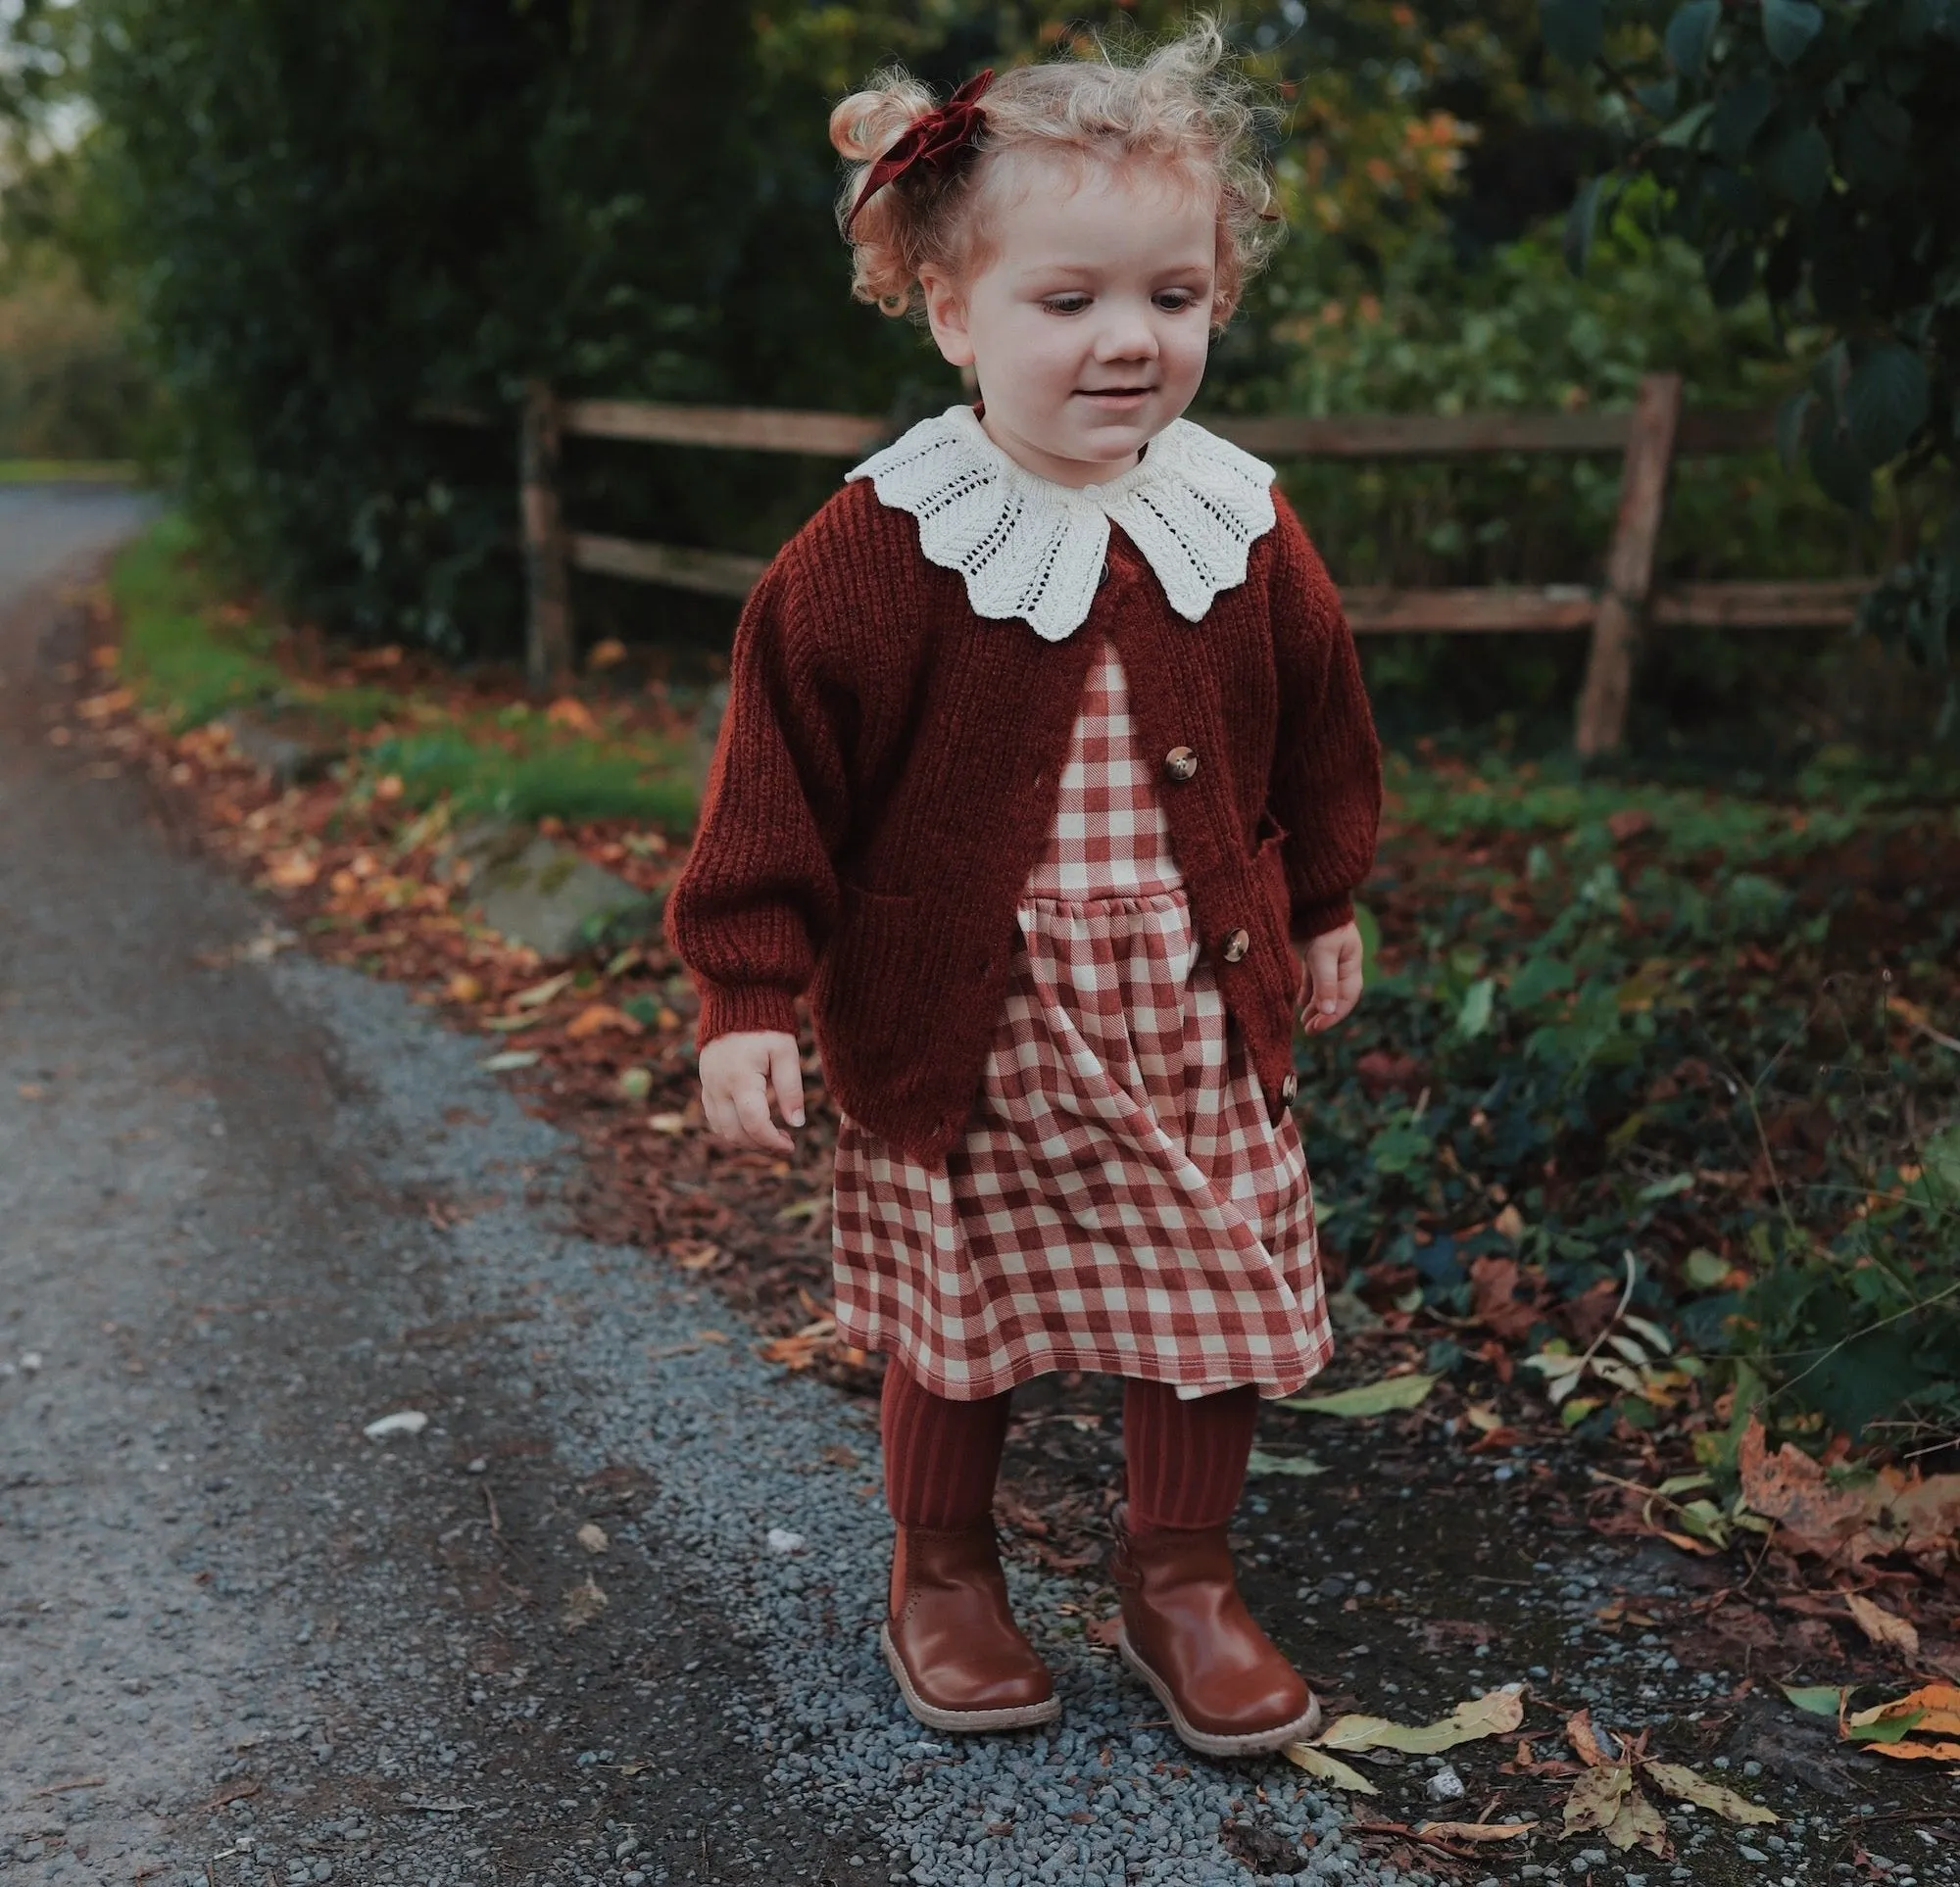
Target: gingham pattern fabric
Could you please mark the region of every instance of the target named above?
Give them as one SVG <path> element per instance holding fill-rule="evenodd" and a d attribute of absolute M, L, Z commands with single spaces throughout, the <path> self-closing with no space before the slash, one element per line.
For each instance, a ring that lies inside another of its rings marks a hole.
<path fill-rule="evenodd" d="M 1108 647 L 1086 687 L 1048 851 L 1030 878 L 1017 912 L 1022 941 L 971 1124 L 941 1169 L 928 1169 L 846 1118 L 835 1164 L 834 1255 L 837 1326 L 845 1341 L 896 1356 L 923 1386 L 952 1399 L 983 1398 L 1049 1370 L 1094 1370 L 1171 1383 L 1188 1396 L 1254 1382 L 1266 1396 L 1293 1393 L 1328 1362 L 1333 1345 L 1317 1262 L 1311 1193 L 1297 1127 L 1288 1112 L 1276 1128 L 1198 944 L 1150 769 L 1133 736 L 1121 664 Z"/>

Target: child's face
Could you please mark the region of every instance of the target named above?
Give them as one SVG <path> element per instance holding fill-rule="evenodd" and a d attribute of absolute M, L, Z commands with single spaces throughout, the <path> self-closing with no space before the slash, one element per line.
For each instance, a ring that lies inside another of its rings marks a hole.
<path fill-rule="evenodd" d="M 1217 197 L 1164 165 L 1067 164 L 1016 152 L 998 160 L 1002 171 L 987 179 L 990 246 L 977 267 L 957 282 L 936 267 L 921 271 L 933 335 L 948 362 L 976 368 L 987 431 L 1012 458 L 1040 475 L 1078 487 L 1116 476 L 1136 462 L 1140 449 L 1183 411 L 1202 381 L 1213 304 Z"/>

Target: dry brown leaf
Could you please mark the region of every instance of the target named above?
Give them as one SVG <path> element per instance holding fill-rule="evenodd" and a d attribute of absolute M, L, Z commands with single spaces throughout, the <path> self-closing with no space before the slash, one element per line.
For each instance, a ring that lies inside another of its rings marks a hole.
<path fill-rule="evenodd" d="M 318 861 L 298 848 L 272 855 L 264 882 L 274 889 L 297 890 L 312 886 L 318 879 L 319 868 Z"/>
<path fill-rule="evenodd" d="M 1851 1617 L 1874 1645 L 1898 1651 L 1908 1659 L 1917 1658 L 1919 1651 L 1919 1634 L 1914 1624 L 1856 1593 L 1845 1593 L 1844 1600 Z"/>
<path fill-rule="evenodd" d="M 1608 1756 L 1598 1738 L 1591 1719 L 1589 1708 L 1583 1708 L 1568 1718 L 1565 1731 L 1566 1740 L 1585 1764 L 1593 1768 L 1611 1766 L 1616 1759 Z"/>
<path fill-rule="evenodd" d="M 601 732 L 598 722 L 583 702 L 570 696 L 554 701 L 546 710 L 546 719 L 550 724 L 573 733 L 589 737 L 598 737 Z"/>
<path fill-rule="evenodd" d="M 466 972 L 459 972 L 451 977 L 447 986 L 447 992 L 452 1000 L 466 1004 L 473 1004 L 481 999 L 484 988 L 478 978 Z"/>
<path fill-rule="evenodd" d="M 1518 1299 L 1521 1272 L 1516 1259 L 1484 1255 L 1472 1261 L 1472 1317 L 1498 1338 L 1507 1341 L 1521 1341 L 1541 1319 L 1535 1304 Z M 1522 1235 L 1523 1223 L 1513 1206 L 1505 1209 L 1518 1223 L 1517 1235 Z"/>
<path fill-rule="evenodd" d="M 1908 1739 L 1895 1743 L 1868 1743 L 1860 1746 L 1874 1754 L 1901 1760 L 1933 1760 L 1944 1762 L 1960 1763 L 1960 1742 L 1915 1743 Z"/>
<path fill-rule="evenodd" d="M 1425 1838 L 1480 1843 L 1494 1843 L 1524 1837 L 1535 1831 L 1539 1824 L 1534 1820 L 1518 1823 L 1472 1823 L 1453 1821 L 1420 1823 L 1412 1830 L 1416 1835 Z"/>
<path fill-rule="evenodd" d="M 1650 1761 L 1641 1763 L 1641 1773 L 1670 1797 L 1691 1803 L 1740 1825 L 1765 1825 L 1778 1822 L 1779 1816 L 1773 1812 L 1754 1803 L 1682 1766 Z"/>
<path fill-rule="evenodd" d="M 586 1522 L 578 1527 L 575 1536 L 578 1545 L 588 1554 L 596 1556 L 605 1553 L 610 1545 L 610 1539 L 604 1528 L 594 1522 Z"/>
<path fill-rule="evenodd" d="M 1960 1475 L 1934 1476 L 1895 1494 L 1889 1503 L 1890 1519 L 1904 1530 L 1903 1549 L 1914 1556 L 1937 1551 L 1960 1554 Z"/>
<path fill-rule="evenodd" d="M 608 1608 L 610 1599 L 589 1574 L 584 1583 L 573 1587 L 565 1594 L 561 1616 L 561 1626 L 567 1631 L 574 1631 L 589 1623 Z"/>
<path fill-rule="evenodd" d="M 643 1034 L 643 1025 L 612 1005 L 602 1003 L 592 1003 L 583 1008 L 564 1028 L 566 1039 L 574 1040 L 584 1040 L 607 1030 L 619 1030 L 631 1035 Z"/>
<path fill-rule="evenodd" d="M 1886 1489 L 1876 1480 L 1863 1485 L 1832 1485 L 1820 1464 L 1787 1442 L 1771 1455 L 1760 1419 L 1751 1419 L 1741 1438 L 1738 1455 L 1741 1485 L 1748 1507 L 1777 1523 L 1799 1544 L 1823 1556 L 1854 1564 L 1890 1550 L 1892 1542 L 1874 1530 L 1886 1504 Z"/>

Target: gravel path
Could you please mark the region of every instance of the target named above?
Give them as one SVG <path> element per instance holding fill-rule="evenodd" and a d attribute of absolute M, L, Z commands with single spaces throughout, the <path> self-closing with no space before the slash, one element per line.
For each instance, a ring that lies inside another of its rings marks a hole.
<path fill-rule="evenodd" d="M 402 992 L 253 945 L 266 911 L 186 853 L 145 787 L 44 738 L 76 628 L 30 599 L 0 639 L 0 1868 L 30 1882 L 488 1884 L 528 1882 L 1128 1887 L 1395 1881 L 1398 1870 L 1281 1761 L 1220 1767 L 1187 1756 L 1082 1623 L 1103 1607 L 1090 1584 L 1013 1569 L 1018 1601 L 1068 1700 L 1053 1732 L 956 1742 L 923 1733 L 897 1708 L 872 1631 L 888 1545 L 870 1411 L 760 1365 L 721 1301 L 656 1258 L 572 1234 L 561 1197 L 571 1149 L 476 1066 L 486 1047 L 436 1028 Z M 1616 1546 L 1531 1536 L 1527 1462 L 1494 1464 L 1469 1514 L 1449 1459 L 1377 1467 L 1372 1437 L 1327 1437 L 1327 1481 L 1265 1483 L 1247 1502 L 1250 1583 L 1315 1673 L 1412 1718 L 1513 1676 L 1625 1722 L 1700 1721 L 1739 1673 L 1684 1671 L 1664 1647 L 1589 1639 L 1602 1578 L 1632 1575 L 1666 1595 L 1674 1561 L 1634 1566 Z M 1896 1805 L 1797 1795 L 1800 1778 L 1776 1776 L 1778 1806 L 1804 1816 L 1763 1836 L 1676 1818 L 1682 1864 L 1540 1840 L 1487 1878 L 1801 1882 L 1848 1878 L 1858 1818 Z M 1023 1429 L 1016 1459 L 1033 1476 L 1030 1436 L 1054 1438 L 1082 1474 L 1108 1473 L 1108 1431 L 1090 1416 Z M 1885 1828 L 1895 1886 L 1954 1878 L 1951 1857 L 1907 1822 Z M 1421 1814 L 1429 1765 L 1380 1768 L 1382 1817 Z M 1463 1611 L 1476 1591 L 1485 1644 L 1398 1636 Z M 44 579 L 55 555 L 24 556 L 0 506 L 0 574 Z M 126 516 L 44 508 L 76 549 Z M 1759 1736 L 1770 1761 L 1791 1741 L 1734 1712 L 1706 1722 Z M 412 1412 L 420 1428 L 370 1440 L 367 1424 Z"/>

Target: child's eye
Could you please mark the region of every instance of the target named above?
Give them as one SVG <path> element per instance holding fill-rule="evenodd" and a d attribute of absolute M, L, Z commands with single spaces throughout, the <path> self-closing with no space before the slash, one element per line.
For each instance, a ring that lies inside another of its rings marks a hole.
<path fill-rule="evenodd" d="M 1043 306 L 1050 312 L 1061 314 L 1072 314 L 1081 313 L 1091 305 L 1091 297 L 1082 293 L 1068 293 L 1044 298 Z"/>
<path fill-rule="evenodd" d="M 1156 305 L 1167 312 L 1180 312 L 1196 305 L 1198 299 L 1196 293 L 1188 289 L 1175 289 L 1159 292 L 1153 299 Z"/>

